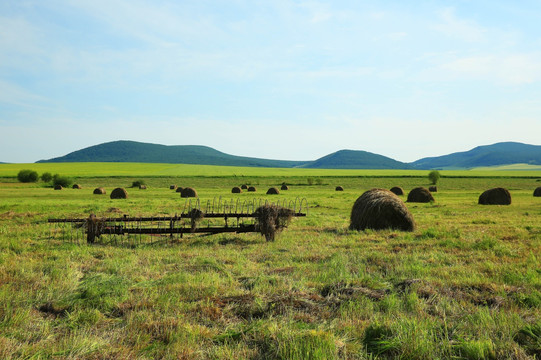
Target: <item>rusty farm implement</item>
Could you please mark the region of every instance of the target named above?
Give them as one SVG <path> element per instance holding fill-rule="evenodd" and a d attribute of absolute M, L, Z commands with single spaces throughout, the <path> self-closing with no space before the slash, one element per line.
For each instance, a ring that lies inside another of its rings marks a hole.
<path fill-rule="evenodd" d="M 97 242 L 102 236 L 107 235 L 111 236 L 113 242 L 144 243 L 150 237 L 161 237 L 170 240 L 177 240 L 187 234 L 203 234 L 210 235 L 224 233 L 260 233 L 269 241 L 273 241 L 277 232 L 285 228 L 293 217 L 303 217 L 307 215 L 308 205 L 306 199 L 286 200 L 275 202 L 254 199 L 250 201 L 224 201 L 220 198 L 209 201 L 202 207 L 199 199 L 193 200 L 187 200 L 181 213 L 169 216 L 132 216 L 124 215 L 115 217 L 99 216 L 92 214 L 85 218 L 51 218 L 47 220 L 52 226 L 50 230 L 50 238 L 58 238 L 78 243 L 85 241 L 90 244 Z"/>

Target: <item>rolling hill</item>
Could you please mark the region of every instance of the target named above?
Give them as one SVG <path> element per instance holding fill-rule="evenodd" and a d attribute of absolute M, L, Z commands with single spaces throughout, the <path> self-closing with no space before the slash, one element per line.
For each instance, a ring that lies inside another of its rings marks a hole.
<path fill-rule="evenodd" d="M 490 145 L 474 147 L 474 149 L 464 152 L 459 152 L 437 157 L 429 157 L 418 160 L 410 164 L 417 169 L 463 169 L 506 165 L 519 163 L 533 165 L 541 165 L 541 146 L 535 145 L 531 145 L 515 142 L 503 142 Z"/>
<path fill-rule="evenodd" d="M 41 160 L 37 162 L 130 162 L 153 163 L 175 163 L 209 165 L 241 166 L 252 167 L 284 167 L 288 168 L 304 165 L 308 162 L 296 161 L 273 160 L 236 156 L 226 154 L 206 146 L 188 145 L 170 146 L 130 141 L 114 141 L 82 149 L 68 154 L 64 156 L 46 160 Z"/>
<path fill-rule="evenodd" d="M 308 168 L 337 169 L 414 169 L 411 165 L 397 161 L 387 157 L 380 155 L 364 151 L 346 150 L 340 150 L 302 166 Z"/>

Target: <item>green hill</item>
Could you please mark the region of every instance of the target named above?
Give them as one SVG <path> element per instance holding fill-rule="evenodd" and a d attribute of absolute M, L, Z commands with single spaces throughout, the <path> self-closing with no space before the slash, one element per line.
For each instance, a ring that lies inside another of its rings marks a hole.
<path fill-rule="evenodd" d="M 477 147 L 469 151 L 453 153 L 445 156 L 423 158 L 410 164 L 417 169 L 452 169 L 485 167 L 506 165 L 519 163 L 533 165 L 541 165 L 541 146 L 524 144 L 515 142 L 503 142 L 490 145 Z"/>
<path fill-rule="evenodd" d="M 412 169 L 412 167 L 408 164 L 400 162 L 384 156 L 364 151 L 348 150 L 341 150 L 323 157 L 305 165 L 302 167 L 311 168 L 334 169 Z"/>
<path fill-rule="evenodd" d="M 64 156 L 46 160 L 41 160 L 37 162 L 126 162 L 191 164 L 237 166 L 256 167 L 284 167 L 289 168 L 303 165 L 307 162 L 297 161 L 271 160 L 255 158 L 235 156 L 223 153 L 212 148 L 204 146 L 187 145 L 171 146 L 136 142 L 132 141 L 115 141 L 82 149 L 68 154 Z"/>

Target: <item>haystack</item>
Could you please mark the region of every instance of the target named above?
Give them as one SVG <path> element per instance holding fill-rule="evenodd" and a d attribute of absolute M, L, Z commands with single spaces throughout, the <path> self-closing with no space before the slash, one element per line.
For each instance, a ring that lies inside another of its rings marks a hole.
<path fill-rule="evenodd" d="M 139 185 L 139 189 L 146 190 L 147 189 L 146 185 Z"/>
<path fill-rule="evenodd" d="M 279 190 L 275 187 L 271 187 L 271 189 L 270 187 L 266 193 L 268 195 L 275 195 L 279 194 Z"/>
<path fill-rule="evenodd" d="M 182 192 L 184 188 L 182 187 L 178 187 L 177 189 L 176 187 L 176 192 L 179 193 L 181 193 Z"/>
<path fill-rule="evenodd" d="M 243 190 L 247 190 L 248 189 L 248 185 L 247 184 L 243 184 L 242 186 L 241 184 L 241 189 Z"/>
<path fill-rule="evenodd" d="M 260 207 L 254 212 L 256 223 L 256 230 L 266 237 L 266 241 L 274 241 L 276 233 L 280 231 L 287 226 L 294 213 L 292 210 L 272 204 L 267 204 Z"/>
<path fill-rule="evenodd" d="M 106 190 L 102 187 L 98 187 L 100 188 L 96 188 L 93 192 L 93 194 L 100 195 L 106 194 Z"/>
<path fill-rule="evenodd" d="M 184 198 L 197 197 L 198 195 L 195 189 L 190 187 L 187 187 L 183 189 L 181 193 L 181 198 Z"/>
<path fill-rule="evenodd" d="M 252 186 L 248 187 L 248 192 L 256 192 L 256 187 Z"/>
<path fill-rule="evenodd" d="M 72 187 L 72 189 L 82 189 L 82 187 L 78 184 L 74 184 Z"/>
<path fill-rule="evenodd" d="M 123 188 L 116 188 L 111 192 L 110 197 L 112 199 L 125 199 L 129 196 L 128 195 L 127 191 Z"/>
<path fill-rule="evenodd" d="M 435 201 L 435 200 L 429 190 L 423 187 L 417 187 L 410 191 L 407 198 L 407 202 L 411 202 L 426 203 Z"/>
<path fill-rule="evenodd" d="M 437 186 L 429 186 L 428 190 L 431 192 L 437 192 L 438 190 L 437 191 Z"/>
<path fill-rule="evenodd" d="M 54 188 L 54 190 L 61 190 L 64 188 L 60 185 L 55 185 Z"/>
<path fill-rule="evenodd" d="M 170 190 L 176 190 L 177 189 L 177 185 L 170 185 Z"/>
<path fill-rule="evenodd" d="M 242 189 L 241 188 L 236 186 L 237 187 L 233 187 L 231 191 L 233 193 L 242 193 Z"/>
<path fill-rule="evenodd" d="M 533 196 L 536 197 L 541 197 L 541 187 L 537 187 L 534 191 Z"/>
<path fill-rule="evenodd" d="M 400 187 L 396 186 L 390 189 L 390 191 L 394 193 L 396 195 L 404 195 L 404 190 Z"/>
<path fill-rule="evenodd" d="M 286 191 L 289 190 L 289 186 L 286 184 L 282 184 L 281 189 L 282 190 Z"/>
<path fill-rule="evenodd" d="M 415 228 L 415 223 L 413 217 L 404 203 L 399 197 L 389 190 L 383 189 L 374 189 L 366 191 L 355 202 L 352 209 L 350 219 L 350 229 L 354 230 L 375 229 L 373 230 L 389 229 L 393 229 L 405 231 L 413 231 Z"/>
<path fill-rule="evenodd" d="M 336 186 L 335 191 L 344 191 L 344 188 L 341 186 Z"/>
<path fill-rule="evenodd" d="M 478 202 L 478 204 L 487 205 L 511 205 L 511 195 L 508 190 L 504 188 L 499 187 L 487 190 L 480 195 Z"/>

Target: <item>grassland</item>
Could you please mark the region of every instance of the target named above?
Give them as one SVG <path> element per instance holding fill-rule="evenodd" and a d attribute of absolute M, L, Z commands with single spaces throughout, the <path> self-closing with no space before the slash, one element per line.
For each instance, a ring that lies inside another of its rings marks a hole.
<path fill-rule="evenodd" d="M 412 233 L 392 231 L 348 231 L 349 212 L 356 198 L 369 188 L 428 186 L 425 172 L 376 172 L 292 169 L 284 173 L 268 169 L 215 169 L 173 165 L 69 164 L 0 165 L 0 245 L 0 359 L 245 359 L 388 359 L 532 359 L 541 357 L 541 199 L 532 197 L 533 190 L 541 184 L 529 171 L 526 176 L 467 173 L 476 177 L 465 177 L 460 171 L 440 180 L 433 204 L 407 204 L 416 221 L 418 229 Z M 105 236 L 96 245 L 77 244 L 50 236 L 49 217 L 87 217 L 90 212 L 103 216 L 123 214 L 136 215 L 174 214 L 181 211 L 185 203 L 168 185 L 195 186 L 202 201 L 215 198 L 309 199 L 309 217 L 296 219 L 273 243 L 256 234 L 192 235 L 173 241 L 152 236 L 137 245 L 113 242 Z M 40 184 L 20 184 L 13 178 L 21 167 L 75 176 L 84 189 L 55 191 Z M 479 206 L 476 201 L 481 192 L 496 185 L 508 188 L 514 198 L 511 206 Z M 126 187 L 142 177 L 149 189 L 129 189 L 128 200 L 112 200 L 105 196 L 91 195 L 94 187 Z M 256 193 L 230 194 L 231 188 L 242 183 L 253 184 L 260 190 Z M 273 197 L 264 195 L 264 190 L 286 181 L 291 189 Z M 345 192 L 334 192 L 335 185 L 344 185 Z"/>

